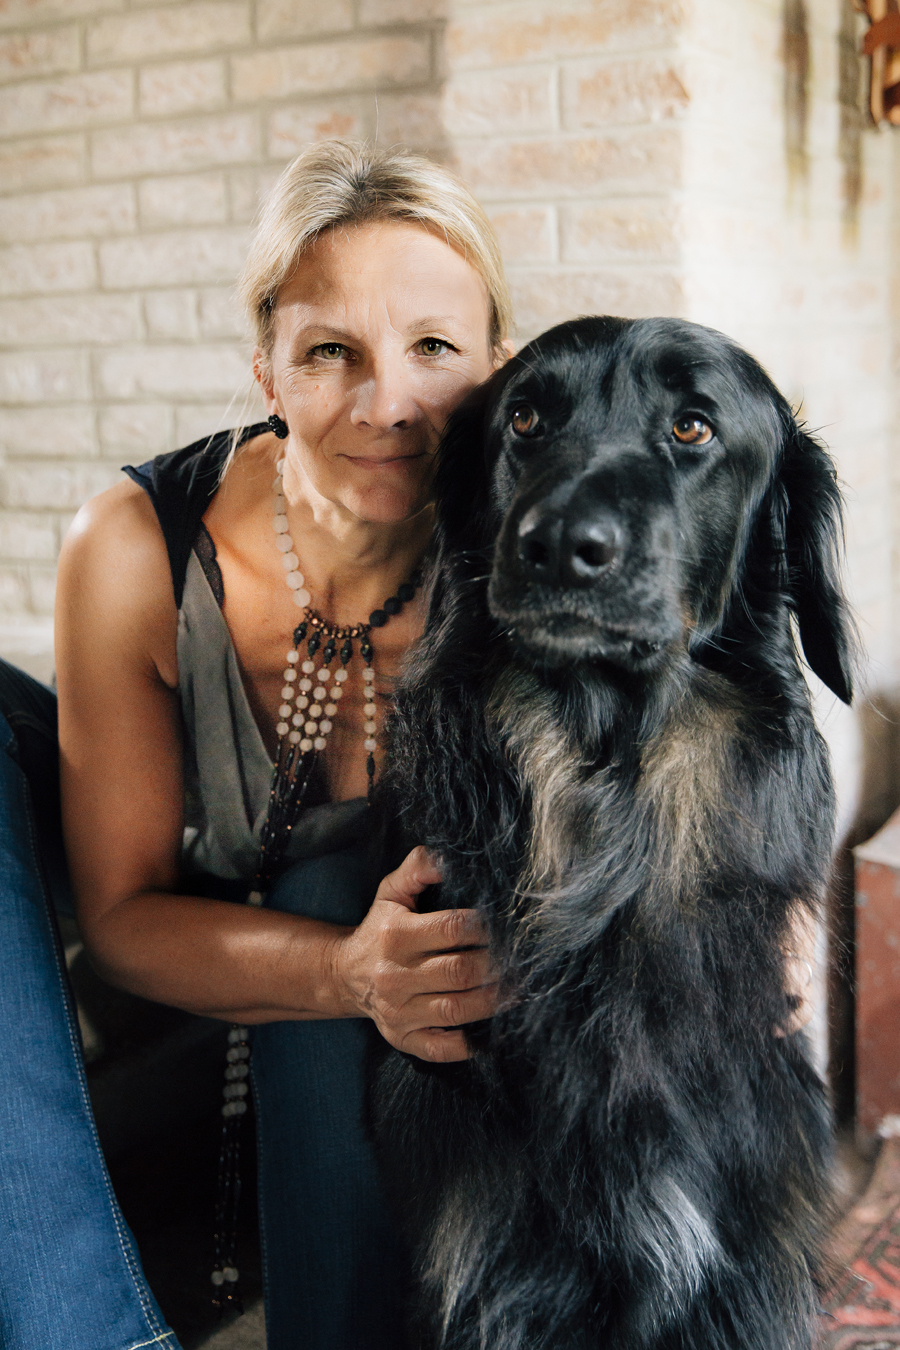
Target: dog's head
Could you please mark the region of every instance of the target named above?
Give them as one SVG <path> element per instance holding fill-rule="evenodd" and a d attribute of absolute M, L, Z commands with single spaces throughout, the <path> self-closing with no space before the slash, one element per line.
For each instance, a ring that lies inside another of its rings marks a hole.
<path fill-rule="evenodd" d="M 439 538 L 448 551 L 492 551 L 488 601 L 492 614 L 537 661 L 554 667 L 580 661 L 607 662 L 632 671 L 652 671 L 674 646 L 729 645 L 736 625 L 762 622 L 763 611 L 795 614 L 808 664 L 841 699 L 850 699 L 850 643 L 846 610 L 839 583 L 840 502 L 832 463 L 821 447 L 798 428 L 785 401 L 757 363 L 725 336 L 683 320 L 586 318 L 559 325 L 531 343 L 467 399 L 447 424 L 438 481 Z"/>

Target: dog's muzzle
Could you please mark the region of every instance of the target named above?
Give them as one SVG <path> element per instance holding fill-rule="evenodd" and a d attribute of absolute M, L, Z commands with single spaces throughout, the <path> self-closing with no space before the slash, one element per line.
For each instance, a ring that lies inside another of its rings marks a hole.
<path fill-rule="evenodd" d="M 521 514 L 513 506 L 500 533 L 488 595 L 491 611 L 523 646 L 550 665 L 599 658 L 632 670 L 648 670 L 658 662 L 664 649 L 681 635 L 683 629 L 671 514 L 657 503 L 638 503 L 634 496 L 625 509 L 601 498 L 588 482 L 561 501 L 556 494 L 528 505 Z"/>

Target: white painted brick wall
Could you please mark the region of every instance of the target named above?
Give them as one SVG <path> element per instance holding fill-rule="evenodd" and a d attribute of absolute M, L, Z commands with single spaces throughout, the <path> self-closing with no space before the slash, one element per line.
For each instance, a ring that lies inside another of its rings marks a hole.
<path fill-rule="evenodd" d="M 684 307 L 678 202 L 687 98 L 678 67 L 685 20 L 680 3 L 614 0 L 500 0 L 495 3 L 454 4 L 445 37 L 445 81 L 442 110 L 452 160 L 485 202 L 504 245 L 521 339 L 530 337 L 548 324 L 579 313 L 603 311 L 634 315 L 678 312 Z"/>

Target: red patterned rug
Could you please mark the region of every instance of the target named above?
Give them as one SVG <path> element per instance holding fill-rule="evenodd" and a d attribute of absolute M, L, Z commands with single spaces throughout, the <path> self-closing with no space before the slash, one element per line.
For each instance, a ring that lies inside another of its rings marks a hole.
<path fill-rule="evenodd" d="M 868 1189 L 836 1230 L 833 1249 L 833 1269 L 838 1272 L 823 1299 L 824 1313 L 818 1350 L 893 1350 L 900 1345 L 900 1139 L 889 1139 L 882 1145 L 877 1165 Z"/>

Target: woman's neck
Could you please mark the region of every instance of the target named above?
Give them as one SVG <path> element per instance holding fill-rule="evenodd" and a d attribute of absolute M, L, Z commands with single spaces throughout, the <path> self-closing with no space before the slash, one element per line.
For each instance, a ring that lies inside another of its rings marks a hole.
<path fill-rule="evenodd" d="M 432 536 L 434 525 L 434 510 L 430 505 L 408 520 L 386 524 L 360 521 L 301 496 L 297 496 L 287 507 L 289 528 L 313 608 L 336 624 L 351 624 L 363 621 L 418 569 Z"/>
<path fill-rule="evenodd" d="M 303 474 L 289 463 L 285 467 L 282 484 L 286 501 L 289 530 L 311 600 L 311 606 L 334 624 L 347 625 L 365 621 L 371 611 L 379 607 L 418 569 L 434 530 L 434 510 L 431 504 L 402 521 L 381 522 L 362 520 L 346 508 L 320 495 Z"/>

